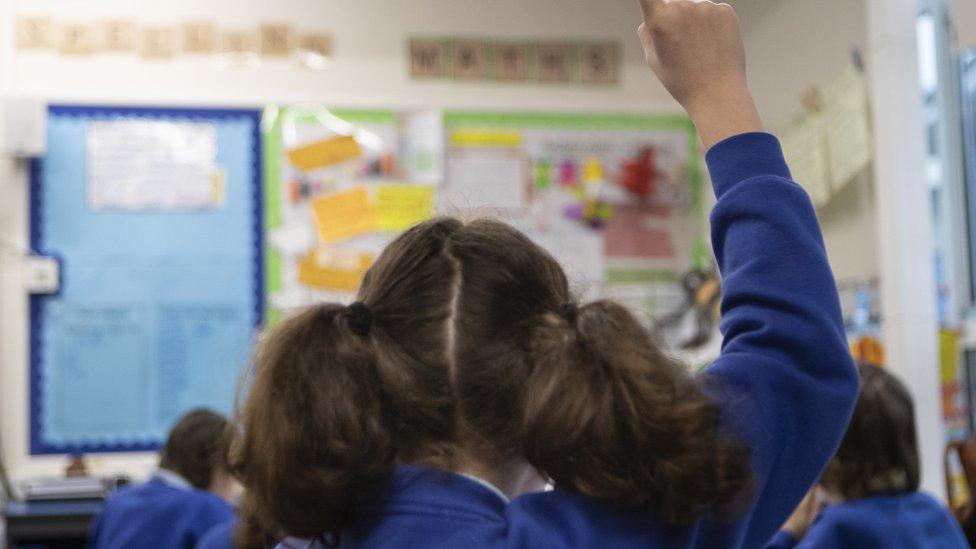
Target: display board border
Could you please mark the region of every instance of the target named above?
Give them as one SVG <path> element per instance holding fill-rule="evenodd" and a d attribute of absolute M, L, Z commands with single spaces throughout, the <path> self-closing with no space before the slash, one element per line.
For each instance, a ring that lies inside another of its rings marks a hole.
<path fill-rule="evenodd" d="M 252 217 L 254 260 L 253 271 L 253 296 L 255 328 L 263 326 L 265 317 L 264 262 L 264 199 L 262 192 L 263 157 L 262 152 L 261 111 L 256 109 L 222 109 L 125 106 L 49 105 L 48 116 L 111 119 L 131 118 L 152 119 L 184 119 L 194 121 L 216 121 L 245 117 L 253 120 L 252 149 L 250 154 L 254 211 Z M 159 443 L 87 444 L 56 445 L 43 442 L 41 418 L 43 410 L 41 348 L 41 335 L 43 327 L 42 303 L 46 296 L 32 294 L 29 301 L 30 314 L 29 377 L 30 392 L 29 399 L 29 446 L 31 455 L 152 451 L 159 448 Z M 42 159 L 32 159 L 29 168 L 30 203 L 29 214 L 31 251 L 42 252 L 42 203 L 45 190 Z"/>

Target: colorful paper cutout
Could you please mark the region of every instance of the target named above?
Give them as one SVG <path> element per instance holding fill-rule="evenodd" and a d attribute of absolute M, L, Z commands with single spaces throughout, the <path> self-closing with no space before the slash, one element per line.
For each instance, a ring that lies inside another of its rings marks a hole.
<path fill-rule="evenodd" d="M 376 193 L 376 213 L 380 230 L 389 231 L 399 231 L 404 230 L 429 219 L 434 215 L 434 187 L 426 185 L 401 185 L 391 184 L 378 187 Z"/>
<path fill-rule="evenodd" d="M 294 167 L 304 171 L 323 168 L 360 157 L 363 152 L 353 136 L 339 136 L 320 141 L 294 149 L 288 152 L 288 159 Z"/>
<path fill-rule="evenodd" d="M 359 187 L 351 190 L 315 198 L 312 202 L 312 208 L 319 237 L 322 242 L 329 243 L 377 230 L 378 226 L 376 212 L 370 202 L 366 188 Z"/>
<path fill-rule="evenodd" d="M 546 190 L 551 186 L 552 180 L 552 165 L 548 159 L 540 159 L 535 165 L 534 178 L 535 186 L 540 190 Z"/>
<path fill-rule="evenodd" d="M 512 131 L 472 130 L 456 130 L 451 135 L 451 144 L 456 147 L 489 147 L 516 148 L 521 146 L 522 142 L 522 136 L 520 132 Z"/>
<path fill-rule="evenodd" d="M 351 292 L 356 292 L 366 272 L 372 264 L 373 259 L 370 254 L 354 251 L 335 249 L 320 249 L 311 251 L 299 264 L 298 275 L 299 281 L 308 286 L 315 288 Z"/>
<path fill-rule="evenodd" d="M 624 188 L 640 197 L 650 196 L 656 192 L 658 182 L 662 175 L 656 164 L 656 150 L 652 147 L 643 147 L 634 159 L 624 162 L 620 184 Z"/>

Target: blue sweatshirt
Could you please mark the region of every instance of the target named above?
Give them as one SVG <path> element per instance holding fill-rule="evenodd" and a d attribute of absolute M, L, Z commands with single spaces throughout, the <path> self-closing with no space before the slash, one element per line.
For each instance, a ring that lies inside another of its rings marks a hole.
<path fill-rule="evenodd" d="M 137 487 L 125 488 L 110 497 L 101 513 L 96 516 L 92 524 L 88 547 L 92 549 L 117 549 L 141 547 L 152 547 L 156 549 L 193 549 L 201 536 L 209 529 L 233 518 L 234 512 L 228 504 L 218 497 L 206 491 L 195 489 L 179 476 L 161 470 L 150 481 Z"/>
<path fill-rule="evenodd" d="M 234 529 L 236 525 L 236 518 L 214 527 L 207 531 L 199 540 L 195 549 L 234 549 Z"/>
<path fill-rule="evenodd" d="M 669 526 L 642 510 L 615 505 L 563 490 L 524 495 L 507 504 L 495 493 L 464 477 L 407 466 L 398 467 L 387 491 L 385 506 L 360 510 L 358 519 L 339 538 L 342 547 L 579 547 L 764 548 L 819 476 L 836 450 L 845 431 L 858 391 L 857 373 L 848 349 L 837 293 L 813 207 L 805 192 L 793 181 L 776 138 L 763 132 L 734 136 L 714 146 L 706 156 L 717 200 L 711 216 L 712 242 L 723 280 L 721 329 L 724 337 L 721 356 L 703 373 L 721 406 L 726 427 L 750 444 L 756 496 L 736 518 L 724 521 L 704 519 L 689 527 Z M 327 538 L 318 540 L 286 540 L 285 547 L 331 546 Z"/>
<path fill-rule="evenodd" d="M 861 549 L 965 549 L 969 546 L 960 527 L 945 507 L 929 496 L 918 492 L 894 496 L 879 496 L 849 501 L 829 507 L 820 513 L 803 539 L 799 540 L 782 530 L 766 548 L 770 549 L 856 548 Z"/>

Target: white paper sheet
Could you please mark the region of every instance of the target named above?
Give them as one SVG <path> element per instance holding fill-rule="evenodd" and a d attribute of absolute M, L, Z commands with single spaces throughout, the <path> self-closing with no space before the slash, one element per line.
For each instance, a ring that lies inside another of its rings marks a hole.
<path fill-rule="evenodd" d="M 448 182 L 444 197 L 446 208 L 464 210 L 485 208 L 492 209 L 520 209 L 526 205 L 524 163 L 522 158 L 517 152 L 506 149 L 465 149 L 451 153 L 448 162 Z"/>
<path fill-rule="evenodd" d="M 87 128 L 87 199 L 90 210 L 157 211 L 180 211 L 206 209 L 216 207 L 223 199 L 223 181 L 216 164 L 216 131 L 211 123 L 134 120 L 91 121 Z"/>
<path fill-rule="evenodd" d="M 832 83 L 823 90 L 824 106 L 824 120 L 827 137 L 828 154 L 833 191 L 837 191 L 870 165 L 873 155 L 873 140 L 868 111 L 869 107 L 866 83 L 863 73 L 852 66 L 848 66 Z"/>
<path fill-rule="evenodd" d="M 808 192 L 815 206 L 823 206 L 829 201 L 831 194 L 831 184 L 828 169 L 827 147 L 823 123 L 819 117 L 809 117 L 782 134 L 781 142 L 784 154 L 787 160 L 794 179 Z"/>

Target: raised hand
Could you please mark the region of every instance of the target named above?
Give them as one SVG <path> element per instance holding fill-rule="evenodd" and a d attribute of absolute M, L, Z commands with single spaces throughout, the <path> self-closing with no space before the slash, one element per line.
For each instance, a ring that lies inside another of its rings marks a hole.
<path fill-rule="evenodd" d="M 727 137 L 751 131 L 762 131 L 762 125 L 747 85 L 745 55 L 738 19 L 732 7 L 727 4 L 686 0 L 639 0 L 645 18 L 638 30 L 648 64 L 668 91 L 687 111 L 697 126 L 704 145 L 708 147 Z"/>

